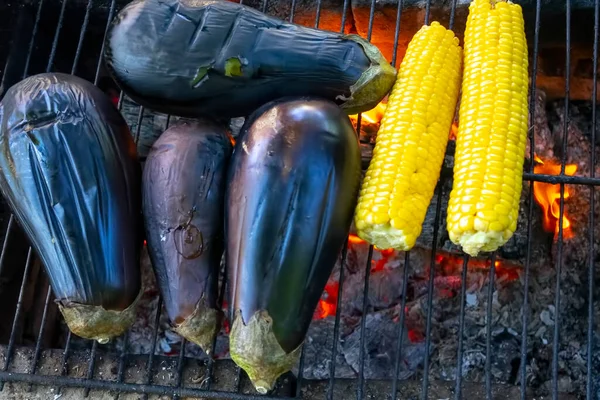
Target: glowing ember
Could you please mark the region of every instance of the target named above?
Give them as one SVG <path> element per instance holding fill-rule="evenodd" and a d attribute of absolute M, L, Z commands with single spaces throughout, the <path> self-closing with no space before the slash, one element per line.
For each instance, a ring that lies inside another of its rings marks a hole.
<path fill-rule="evenodd" d="M 325 291 L 327 294 L 326 298 L 322 298 L 319 303 L 315 312 L 314 319 L 323 319 L 329 316 L 334 316 L 336 313 L 339 285 L 336 281 L 336 283 L 325 286 Z"/>
<path fill-rule="evenodd" d="M 351 244 L 358 244 L 367 243 L 362 239 L 357 236 L 358 235 L 350 234 L 348 238 L 348 243 Z"/>
<path fill-rule="evenodd" d="M 560 201 L 560 185 L 541 182 L 534 182 L 533 187 L 535 200 L 542 208 L 544 212 L 543 217 L 543 227 L 546 232 L 553 232 L 557 236 L 559 231 Z M 553 175 L 559 175 L 561 170 L 561 165 L 548 161 L 544 161 L 536 156 L 535 159 L 537 165 L 534 166 L 534 173 L 538 174 Z M 573 237 L 570 220 L 567 218 L 566 213 L 563 213 L 562 225 L 564 238 L 568 239 Z M 577 165 L 571 164 L 565 165 L 565 174 L 569 176 L 574 175 L 577 170 Z M 569 199 L 570 193 L 566 186 L 564 192 L 564 199 Z"/>
<path fill-rule="evenodd" d="M 449 136 L 449 140 L 456 140 L 458 129 L 458 125 L 456 122 L 452 122 L 454 123 L 452 124 Z"/>
<path fill-rule="evenodd" d="M 386 107 L 386 99 L 372 109 L 368 111 L 362 113 L 361 121 L 371 124 L 378 124 L 381 120 L 384 114 Z M 358 114 L 354 114 L 349 116 L 350 120 L 357 121 L 358 118 Z"/>

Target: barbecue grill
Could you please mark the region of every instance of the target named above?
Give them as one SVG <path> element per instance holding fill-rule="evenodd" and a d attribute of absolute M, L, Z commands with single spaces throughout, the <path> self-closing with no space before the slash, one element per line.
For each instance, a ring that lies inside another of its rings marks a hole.
<path fill-rule="evenodd" d="M 149 348 L 138 347 L 139 333 L 129 332 L 111 348 L 78 338 L 62 330 L 49 284 L 32 249 L 5 204 L 2 211 L 3 243 L 0 259 L 0 298 L 4 304 L 0 336 L 0 397 L 19 398 L 43 387 L 42 396 L 55 399 L 73 392 L 74 398 L 108 392 L 118 399 L 129 395 L 237 399 L 305 399 L 466 398 L 549 398 L 556 399 L 600 398 L 600 359 L 593 354 L 600 332 L 596 326 L 595 282 L 598 254 L 596 233 L 595 187 L 600 185 L 600 178 L 595 178 L 597 113 L 597 62 L 600 18 L 600 1 L 564 0 L 564 6 L 533 0 L 520 2 L 530 11 L 525 14 L 531 59 L 530 142 L 520 222 L 525 240 L 511 245 L 524 261 L 515 272 L 521 288 L 519 303 L 523 312 L 512 310 L 520 322 L 519 330 L 508 330 L 517 343 L 509 380 L 503 383 L 494 372 L 496 333 L 493 314 L 499 291 L 495 288 L 508 251 L 490 254 L 484 261 L 485 273 L 482 337 L 481 377 L 467 380 L 464 361 L 471 351 L 467 346 L 468 309 L 473 306 L 468 277 L 472 260 L 460 253 L 452 258 L 458 265 L 456 296 L 459 311 L 456 323 L 457 346 L 443 351 L 452 355 L 453 376 L 431 376 L 432 352 L 440 346 L 433 335 L 437 328 L 434 319 L 439 257 L 449 257 L 446 249 L 441 249 L 450 164 L 446 164 L 424 227 L 428 243 L 423 267 L 428 271 L 423 282 L 423 337 L 416 339 L 424 357 L 408 378 L 400 372 L 406 369 L 408 327 L 409 275 L 421 258 L 411 252 L 401 253 L 402 267 L 397 286 L 399 311 L 392 326 L 394 340 L 390 375 L 383 380 L 366 371 L 365 363 L 370 359 L 369 333 L 373 266 L 380 251 L 363 243 L 360 270 L 359 311 L 354 323 L 358 352 L 352 373 L 340 375 L 340 340 L 350 340 L 342 322 L 345 303 L 353 300 L 343 296 L 349 285 L 347 265 L 352 239 L 341 253 L 331 305 L 336 315 L 329 315 L 327 354 L 321 379 L 311 372 L 311 380 L 303 376 L 310 361 L 306 347 L 294 374 L 283 375 L 274 391 L 263 397 L 254 392 L 243 372 L 229 360 L 203 358 L 181 339 L 163 342 L 161 302 L 155 292 L 145 323 Z M 116 0 L 34 0 L 20 4 L 0 4 L 0 25 L 4 42 L 0 44 L 1 97 L 9 86 L 32 74 L 53 71 L 80 75 L 107 90 L 130 124 L 137 142 L 143 138 L 144 120 L 153 115 L 153 123 L 168 126 L 172 119 L 134 105 L 122 93 L 108 90 L 101 58 L 105 29 L 126 1 Z M 553 263 L 545 267 L 556 272 L 549 288 L 551 319 L 540 336 L 547 346 L 547 356 L 531 351 L 531 283 L 536 254 L 536 215 L 540 211 L 534 200 L 534 183 L 559 184 L 558 221 L 564 220 L 567 187 L 581 188 L 589 208 L 582 223 L 585 227 L 585 248 L 583 278 L 576 287 L 584 301 L 578 317 L 586 329 L 578 348 L 582 357 L 579 387 L 565 387 L 563 377 L 569 374 L 569 365 L 564 365 L 561 353 L 570 345 L 563 340 L 564 316 L 561 305 L 567 295 L 562 293 L 566 228 L 560 223 L 552 240 Z M 435 19 L 457 32 L 461 40 L 468 1 L 402 0 L 381 3 L 371 0 L 363 10 L 369 20 L 363 33 L 351 13 L 355 3 L 348 0 L 339 1 L 338 20 L 330 9 L 335 1 L 265 0 L 244 3 L 293 22 L 323 28 L 323 21 L 343 32 L 354 29 L 372 41 L 374 27 L 386 32 L 391 62 L 395 67 L 402 56 L 402 31 Z M 544 90 L 547 99 L 561 99 L 562 119 L 555 123 L 560 132 L 558 173 L 535 172 L 534 162 L 536 147 L 533 127 L 538 116 L 537 88 Z M 592 105 L 585 117 L 591 133 L 585 164 L 591 166 L 586 174 L 566 174 L 572 102 L 585 101 Z M 546 385 L 530 381 L 529 370 L 541 357 L 549 363 Z M 573 74 L 587 61 L 590 78 L 581 80 Z M 360 115 L 355 121 L 358 132 L 367 123 Z M 584 42 L 583 49 L 572 50 L 572 41 Z M 447 160 L 452 160 L 453 146 L 448 145 Z M 405 22 L 408 9 L 411 17 L 423 20 Z M 395 15 L 395 26 L 389 26 L 389 15 Z M 222 283 L 219 301 L 223 302 L 225 287 Z M 540 45 L 543 35 L 552 46 Z M 552 15 L 545 19 L 546 7 L 552 8 Z M 178 340 L 178 346 L 164 347 Z"/>

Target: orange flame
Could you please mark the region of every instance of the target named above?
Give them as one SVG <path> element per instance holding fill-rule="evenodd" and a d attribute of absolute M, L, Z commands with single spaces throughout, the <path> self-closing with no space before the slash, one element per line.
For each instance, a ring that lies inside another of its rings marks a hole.
<path fill-rule="evenodd" d="M 365 241 L 356 235 L 352 234 L 351 233 L 348 237 L 348 243 L 351 244 L 359 244 L 366 243 Z"/>
<path fill-rule="evenodd" d="M 382 101 L 376 106 L 372 109 L 368 111 L 362 113 L 362 121 L 371 124 L 376 124 L 380 122 L 385 112 L 387 104 Z M 350 119 L 356 122 L 358 118 L 358 114 L 354 114 L 349 116 Z"/>
<path fill-rule="evenodd" d="M 457 135 L 458 131 L 458 124 L 455 122 L 453 122 L 451 128 L 449 135 L 449 140 L 456 140 Z"/>
<path fill-rule="evenodd" d="M 326 286 L 325 291 L 327 294 L 326 298 L 323 298 L 320 300 L 315 313 L 314 318 L 319 319 L 323 319 L 336 314 L 339 285 L 338 283 L 334 283 Z"/>
<path fill-rule="evenodd" d="M 554 232 L 557 236 L 559 231 L 560 201 L 560 185 L 541 182 L 534 182 L 533 187 L 535 200 L 542 208 L 544 212 L 543 217 L 543 227 L 546 232 Z M 560 174 L 561 169 L 561 165 L 548 161 L 545 162 L 536 155 L 534 159 L 538 163 L 534 167 L 534 173 L 538 174 L 555 175 Z M 567 218 L 566 213 L 563 213 L 562 226 L 564 239 L 569 239 L 573 237 L 570 220 Z M 569 164 L 565 166 L 565 174 L 570 176 L 574 175 L 577 170 L 577 165 L 573 164 Z M 564 199 L 570 198 L 570 191 L 565 186 L 564 195 Z"/>

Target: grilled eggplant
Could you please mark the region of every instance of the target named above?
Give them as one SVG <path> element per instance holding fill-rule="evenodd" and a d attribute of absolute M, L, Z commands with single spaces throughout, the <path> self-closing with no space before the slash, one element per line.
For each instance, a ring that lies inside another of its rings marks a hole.
<path fill-rule="evenodd" d="M 269 101 L 285 96 L 319 96 L 335 101 L 350 114 L 371 109 L 386 95 L 394 83 L 396 72 L 376 47 L 357 35 L 345 35 L 291 24 L 266 15 L 252 8 L 228 1 L 214 0 L 137 0 L 126 6 L 112 22 L 105 47 L 105 62 L 113 77 L 126 94 L 140 104 L 157 111 L 184 116 L 204 115 L 227 118 L 245 116 Z"/>
<path fill-rule="evenodd" d="M 234 361 L 247 372 L 258 392 L 265 393 L 272 388 L 278 376 L 290 370 L 299 356 L 302 343 L 319 299 L 349 232 L 360 181 L 361 161 L 358 138 L 349 119 L 337 105 L 330 101 L 312 98 L 290 98 L 276 101 L 261 108 L 247 121 L 236 144 L 230 165 L 226 198 L 226 259 L 229 276 L 230 314 L 233 320 L 230 336 L 230 353 Z"/>
<path fill-rule="evenodd" d="M 187 339 L 197 344 L 208 354 L 221 323 L 223 313 L 216 307 L 219 268 L 223 250 L 223 221 L 227 166 L 232 150 L 232 145 L 225 128 L 207 120 L 193 122 L 182 122 L 168 129 L 154 144 L 144 165 L 143 182 L 143 207 L 149 252 L 168 315 L 178 333 Z"/>
<path fill-rule="evenodd" d="M 140 190 L 141 173 L 134 142 L 125 122 L 108 97 L 91 83 L 70 75 L 48 73 L 29 77 L 10 88 L 0 103 L 0 190 L 31 241 L 47 272 L 60 309 L 71 331 L 76 335 L 106 343 L 110 338 L 120 335 L 133 323 L 136 301 L 141 291 L 139 263 L 142 225 Z"/>

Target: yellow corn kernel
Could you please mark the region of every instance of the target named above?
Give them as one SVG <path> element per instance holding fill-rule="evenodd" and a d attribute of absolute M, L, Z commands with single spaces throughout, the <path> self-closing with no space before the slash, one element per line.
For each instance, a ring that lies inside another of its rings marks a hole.
<path fill-rule="evenodd" d="M 426 212 L 439 177 L 460 88 L 462 61 L 462 52 L 455 34 L 434 21 L 430 26 L 423 26 L 412 39 L 399 69 L 397 80 L 390 94 L 377 137 L 372 159 L 363 182 L 355 215 L 355 221 L 358 237 L 382 249 L 408 250 L 413 247 L 421 231 Z"/>
<path fill-rule="evenodd" d="M 473 0 L 470 5 L 465 33 L 464 54 L 464 71 L 454 165 L 454 180 L 449 202 L 447 219 L 449 236 L 454 243 L 460 244 L 466 253 L 475 256 L 481 251 L 494 251 L 508 241 L 516 229 L 519 210 L 522 180 L 522 169 L 525 153 L 528 124 L 528 55 L 521 6 L 506 0 Z M 474 217 L 474 225 L 462 223 Z"/>

